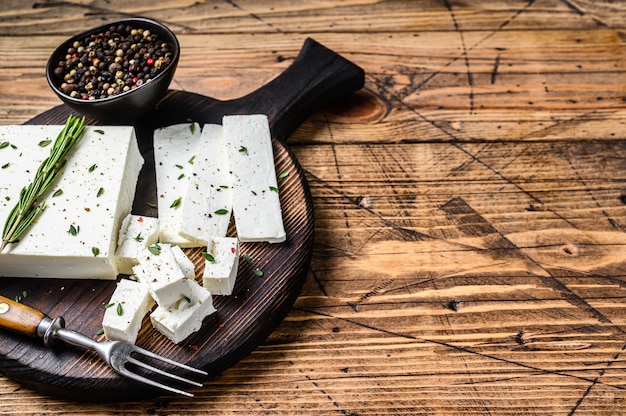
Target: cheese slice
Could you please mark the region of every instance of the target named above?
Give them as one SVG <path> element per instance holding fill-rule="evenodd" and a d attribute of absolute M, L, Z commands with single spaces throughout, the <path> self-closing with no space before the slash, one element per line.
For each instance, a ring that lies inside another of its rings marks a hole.
<path fill-rule="evenodd" d="M 86 126 L 82 137 L 69 153 L 64 171 L 50 189 L 45 199 L 46 209 L 17 243 L 8 245 L 0 256 L 0 276 L 20 277 L 115 279 L 118 273 L 115 257 L 116 243 L 121 222 L 131 210 L 138 176 L 143 163 L 136 141 L 134 129 L 128 126 Z M 0 147 L 0 220 L 3 224 L 10 211 L 17 202 L 21 189 L 31 182 L 38 167 L 49 154 L 52 144 L 45 145 L 47 139 L 54 141 L 64 126 L 22 126 L 0 126 L 0 143 L 10 143 Z"/>
<path fill-rule="evenodd" d="M 138 258 L 140 254 L 144 249 L 158 241 L 159 231 L 158 222 L 158 218 L 129 214 L 123 221 L 119 231 L 118 246 L 115 255 L 118 268 L 120 273 L 127 274 L 133 274 L 132 267 L 138 264 Z"/>
<path fill-rule="evenodd" d="M 159 306 L 167 307 L 190 295 L 190 291 L 185 272 L 181 268 L 169 244 L 158 244 L 159 252 L 155 255 L 149 248 L 142 251 L 138 259 L 139 264 L 132 269 L 140 282 L 147 285 L 153 298 Z"/>
<path fill-rule="evenodd" d="M 160 242 L 178 245 L 182 247 L 192 247 L 201 245 L 180 235 L 180 229 L 182 222 L 182 213 L 187 202 L 185 194 L 188 186 L 195 160 L 196 147 L 201 137 L 201 127 L 196 123 L 184 123 L 165 127 L 154 131 L 154 152 L 158 202 L 157 209 L 160 225 Z"/>
<path fill-rule="evenodd" d="M 235 283 L 238 270 L 239 254 L 239 244 L 237 238 L 227 237 L 216 237 L 212 239 L 207 247 L 207 251 L 211 256 L 212 260 L 205 260 L 205 265 L 203 275 L 203 286 L 207 289 L 214 295 L 231 295 Z"/>
<path fill-rule="evenodd" d="M 135 344 L 143 319 L 154 306 L 154 301 L 151 297 L 147 286 L 141 283 L 127 279 L 121 279 L 117 284 L 116 288 L 105 310 L 102 325 L 106 339 L 126 341 Z"/>
<path fill-rule="evenodd" d="M 233 210 L 238 238 L 243 242 L 267 241 L 273 243 L 283 242 L 286 238 L 281 210 L 270 130 L 267 116 L 258 114 L 256 115 L 231 115 L 223 117 L 223 132 L 229 167 L 232 176 Z"/>
<path fill-rule="evenodd" d="M 185 203 L 182 209 L 182 222 L 180 228 L 180 235 L 206 246 L 211 238 L 215 236 L 225 236 L 228 230 L 232 209 L 232 197 L 229 170 L 224 147 L 224 141 L 221 125 L 207 124 L 203 126 L 200 143 L 197 147 L 191 176 L 185 196 Z"/>
<path fill-rule="evenodd" d="M 181 342 L 201 328 L 204 319 L 216 311 L 213 305 L 211 293 L 196 282 L 192 280 L 186 280 L 191 292 L 188 298 L 179 300 L 177 303 L 166 307 L 158 306 L 150 315 L 150 319 L 154 328 L 160 332 L 173 342 L 177 344 Z"/>

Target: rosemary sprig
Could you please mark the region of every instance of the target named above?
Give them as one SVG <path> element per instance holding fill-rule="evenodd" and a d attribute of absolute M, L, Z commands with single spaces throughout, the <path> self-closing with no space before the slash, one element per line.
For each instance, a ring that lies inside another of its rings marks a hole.
<path fill-rule="evenodd" d="M 45 201 L 38 201 L 64 169 L 66 162 L 65 156 L 79 139 L 84 129 L 85 119 L 70 115 L 67 120 L 63 129 L 57 137 L 48 157 L 41 163 L 31 183 L 22 189 L 17 203 L 11 211 L 5 222 L 0 247 L 0 254 L 7 244 L 17 242 L 22 234 L 29 228 L 45 208 Z"/>

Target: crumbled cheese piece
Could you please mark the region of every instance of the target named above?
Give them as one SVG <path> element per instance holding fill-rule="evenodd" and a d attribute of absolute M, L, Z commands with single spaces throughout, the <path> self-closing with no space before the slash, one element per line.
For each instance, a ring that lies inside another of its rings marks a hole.
<path fill-rule="evenodd" d="M 193 262 L 189 259 L 182 249 L 178 246 L 172 246 L 171 249 L 178 264 L 181 270 L 186 278 L 195 280 L 196 276 L 195 271 L 195 266 Z"/>
<path fill-rule="evenodd" d="M 116 261 L 120 273 L 129 274 L 133 272 L 131 268 L 138 264 L 138 259 L 139 255 L 144 249 L 158 241 L 159 230 L 157 218 L 129 214 L 123 221 L 119 231 L 118 246 L 116 252 Z"/>
<path fill-rule="evenodd" d="M 283 242 L 286 238 L 280 203 L 271 137 L 267 116 L 258 114 L 256 115 L 232 115 L 223 117 L 223 132 L 230 172 L 232 176 L 233 210 L 238 238 L 243 242 L 266 241 L 273 243 Z"/>
<path fill-rule="evenodd" d="M 206 260 L 203 276 L 203 286 L 215 295 L 231 295 L 235 282 L 238 270 L 239 254 L 239 244 L 237 238 L 225 237 L 216 237 L 212 239 L 207 247 L 207 251 L 211 256 L 213 260 Z"/>
<path fill-rule="evenodd" d="M 107 339 L 125 341 L 135 344 L 143 319 L 155 304 L 150 294 L 148 288 L 144 284 L 127 279 L 123 279 L 118 282 L 109 304 L 105 310 L 104 317 L 102 322 L 104 333 Z"/>
<path fill-rule="evenodd" d="M 201 328 L 204 318 L 210 315 L 216 311 L 213 305 L 211 293 L 196 282 L 192 280 L 187 280 L 190 290 L 190 295 L 186 298 L 179 298 L 178 302 L 168 307 L 159 306 L 149 315 L 153 326 L 160 332 L 173 342 L 177 344 L 181 342 Z"/>
<path fill-rule="evenodd" d="M 202 130 L 201 144 L 197 146 L 192 173 L 185 196 L 185 203 L 182 209 L 182 222 L 180 228 L 181 235 L 197 242 L 205 247 L 212 236 L 225 236 L 230 222 L 232 206 L 232 197 L 229 170 L 224 147 L 224 141 L 221 125 L 205 124 Z"/>
<path fill-rule="evenodd" d="M 15 277 L 75 278 L 88 279 L 116 279 L 118 274 L 115 257 L 116 243 L 121 222 L 131 210 L 139 172 L 144 162 L 137 145 L 134 129 L 129 126 L 86 126 L 82 137 L 68 154 L 65 168 L 44 198 L 46 207 L 39 217 L 16 244 L 9 244 L 0 255 L 0 276 Z M 0 147 L 0 163 L 3 167 L 0 173 L 0 220 L 2 224 L 18 200 L 21 189 L 32 181 L 41 162 L 49 155 L 52 144 L 45 145 L 45 140 L 55 140 L 64 126 L 45 126 L 24 125 L 20 126 L 0 126 L 0 143 L 8 142 L 12 145 Z"/>
<path fill-rule="evenodd" d="M 187 189 L 191 175 L 196 148 L 201 136 L 201 127 L 196 123 L 184 123 L 165 127 L 154 131 L 154 147 L 155 169 L 157 188 L 158 206 L 157 210 L 160 223 L 160 242 L 174 244 L 183 247 L 192 247 L 201 245 L 180 235 L 180 229 L 182 222 L 182 214 L 184 207 L 187 203 L 185 193 Z"/>
<path fill-rule="evenodd" d="M 160 249 L 159 254 L 153 254 L 149 248 L 142 251 L 138 259 L 139 264 L 132 268 L 139 281 L 147 285 L 153 298 L 159 306 L 166 307 L 175 303 L 185 296 L 189 296 L 189 286 L 187 283 L 188 279 L 178 263 L 176 258 L 172 250 L 172 246 L 168 244 L 157 244 Z"/>

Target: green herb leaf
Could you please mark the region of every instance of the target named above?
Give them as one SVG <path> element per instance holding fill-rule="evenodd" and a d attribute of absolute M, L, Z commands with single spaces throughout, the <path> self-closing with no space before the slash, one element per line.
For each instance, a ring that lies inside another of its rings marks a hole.
<path fill-rule="evenodd" d="M 191 304 L 191 299 L 189 297 L 185 296 L 183 296 L 183 298 L 187 303 Z"/>
<path fill-rule="evenodd" d="M 192 122 L 189 126 L 189 127 L 191 134 L 194 134 L 195 132 L 195 123 Z"/>
<path fill-rule="evenodd" d="M 216 214 L 219 215 L 225 215 L 229 213 L 229 210 L 225 209 L 219 209 L 213 212 Z"/>
<path fill-rule="evenodd" d="M 202 254 L 205 259 L 210 262 L 214 263 L 215 261 L 215 259 L 213 255 L 207 252 L 203 252 Z"/>
<path fill-rule="evenodd" d="M 256 275 L 254 276 L 260 277 L 264 275 L 263 271 L 258 268 L 257 268 L 253 270 L 253 273 Z"/>
<path fill-rule="evenodd" d="M 248 264 L 251 264 L 252 262 L 252 260 L 250 256 L 248 255 L 250 254 L 244 253 L 243 256 L 244 261 Z"/>
<path fill-rule="evenodd" d="M 93 131 L 96 133 L 101 134 L 105 134 L 105 132 L 104 131 L 100 129 L 97 129 Z"/>
<path fill-rule="evenodd" d="M 97 164 L 92 164 L 94 165 L 91 165 L 88 169 L 89 172 L 93 172 L 97 167 Z"/>
<path fill-rule="evenodd" d="M 147 202 L 147 205 L 151 208 L 157 208 L 157 204 L 152 202 Z"/>
<path fill-rule="evenodd" d="M 72 236 L 76 236 L 80 230 L 80 227 L 78 226 L 74 226 L 72 223 L 69 228 L 68 233 L 72 235 Z"/>
<path fill-rule="evenodd" d="M 52 140 L 47 139 L 39 142 L 38 145 L 40 147 L 45 147 L 52 143 Z"/>
<path fill-rule="evenodd" d="M 279 189 L 277 187 L 269 186 L 269 189 L 274 192 L 279 193 Z"/>
<path fill-rule="evenodd" d="M 2 149 L 7 147 L 11 144 L 7 141 L 3 142 L 1 142 L 0 145 L 0 149 Z"/>
<path fill-rule="evenodd" d="M 278 177 L 278 179 L 282 179 L 288 177 L 289 173 L 288 171 L 283 171 Z"/>
<path fill-rule="evenodd" d="M 170 206 L 170 208 L 176 208 L 180 205 L 182 201 L 182 197 L 180 197 L 175 200 L 174 200 Z"/>
<path fill-rule="evenodd" d="M 181 169 L 185 168 L 183 166 L 179 164 L 175 164 L 175 168 L 176 167 L 180 169 Z"/>
<path fill-rule="evenodd" d="M 156 244 L 154 244 L 148 247 L 149 252 L 155 255 L 160 255 L 161 249 L 160 245 Z"/>
<path fill-rule="evenodd" d="M 63 194 L 63 190 L 61 189 L 59 189 L 55 191 L 52 195 L 53 197 L 57 197 Z"/>
<path fill-rule="evenodd" d="M 96 196 L 99 197 L 103 195 L 104 191 L 104 190 L 101 186 L 98 191 Z"/>
<path fill-rule="evenodd" d="M 118 302 L 116 311 L 118 316 L 122 316 L 123 314 L 123 310 L 122 305 L 123 304 L 119 303 Z"/>
<path fill-rule="evenodd" d="M 8 162 L 4 164 L 0 167 L 3 169 L 8 168 L 10 166 L 10 162 Z"/>
<path fill-rule="evenodd" d="M 195 155 L 191 157 L 188 161 L 188 163 L 193 165 L 194 163 L 195 157 L 196 157 Z"/>
<path fill-rule="evenodd" d="M 140 234 L 136 234 L 138 235 L 134 237 L 134 240 L 138 242 L 142 242 L 144 239 L 141 235 L 141 233 L 138 233 Z"/>
<path fill-rule="evenodd" d="M 95 258 L 96 257 L 100 254 L 100 249 L 97 247 L 92 247 L 92 254 L 93 254 Z"/>
<path fill-rule="evenodd" d="M 101 329 L 97 331 L 95 335 L 98 336 L 100 336 L 104 334 L 104 329 L 101 328 Z"/>
<path fill-rule="evenodd" d="M 177 179 L 180 180 L 184 178 L 185 176 L 185 174 L 183 173 L 179 175 Z"/>
<path fill-rule="evenodd" d="M 115 303 L 107 303 L 109 304 L 105 305 L 105 308 L 109 308 L 115 305 Z"/>
<path fill-rule="evenodd" d="M 248 150 L 247 147 L 243 146 L 241 146 L 238 151 L 242 153 L 247 153 Z"/>

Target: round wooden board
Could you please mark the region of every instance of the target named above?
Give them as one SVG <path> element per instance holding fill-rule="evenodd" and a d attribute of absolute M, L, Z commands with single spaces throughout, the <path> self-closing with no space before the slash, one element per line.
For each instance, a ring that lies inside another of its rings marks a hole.
<path fill-rule="evenodd" d="M 213 296 L 217 312 L 206 319 L 201 330 L 177 346 L 152 328 L 147 317 L 136 344 L 170 358 L 208 371 L 211 378 L 233 365 L 260 344 L 282 320 L 295 300 L 306 277 L 313 244 L 313 213 L 311 196 L 302 169 L 283 141 L 273 139 L 277 173 L 288 172 L 288 176 L 278 181 L 287 241 L 280 244 L 258 243 L 241 243 L 241 253 L 247 253 L 253 261 L 249 264 L 241 260 L 234 292 L 231 296 Z M 62 345 L 54 349 L 47 349 L 41 341 L 3 331 L 0 340 L 0 372 L 42 393 L 76 400 L 117 401 L 151 396 L 162 392 L 118 376 L 93 353 Z M 68 327 L 98 339 L 105 306 L 114 290 L 116 281 L 3 278 L 0 282 L 0 293 L 11 298 L 27 293 L 22 302 L 39 309 L 53 317 L 64 316 Z M 156 216 L 156 210 L 147 203 L 157 201 L 152 148 L 152 131 L 161 126 L 196 121 L 202 124 L 219 121 L 224 112 L 247 112 L 247 99 L 226 105 L 205 96 L 172 90 L 161 102 L 156 111 L 135 124 L 139 147 L 146 161 L 138 182 L 133 212 L 142 215 Z M 54 108 L 30 120 L 28 124 L 63 124 L 71 110 L 63 105 Z M 203 260 L 200 249 L 186 249 L 201 276 Z M 252 272 L 257 267 L 264 272 L 260 278 Z M 272 125 L 281 117 L 269 118 Z M 87 124 L 99 124 L 92 119 Z"/>

